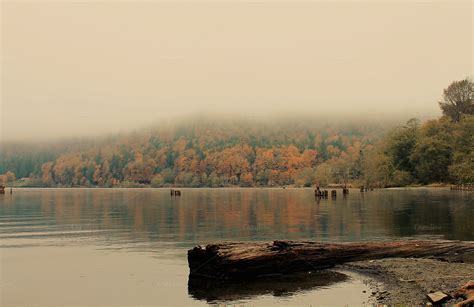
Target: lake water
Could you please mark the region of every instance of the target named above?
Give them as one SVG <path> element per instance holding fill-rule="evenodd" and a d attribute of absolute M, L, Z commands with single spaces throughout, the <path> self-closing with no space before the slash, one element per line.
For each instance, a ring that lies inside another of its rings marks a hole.
<path fill-rule="evenodd" d="M 364 193 L 352 190 L 346 198 L 339 193 L 336 199 L 316 200 L 311 189 L 256 189 L 181 189 L 182 197 L 170 197 L 168 189 L 15 189 L 12 195 L 0 195 L 0 306 L 29 305 L 138 305 L 181 306 L 219 304 L 320 306 L 318 305 L 361 305 L 368 301 L 368 290 L 359 276 L 327 272 L 318 273 L 303 281 L 293 277 L 282 280 L 264 281 L 204 290 L 188 288 L 187 250 L 195 245 L 228 240 L 246 241 L 250 240 L 303 239 L 332 242 L 424 238 L 474 240 L 474 193 L 427 188 L 378 190 Z"/>

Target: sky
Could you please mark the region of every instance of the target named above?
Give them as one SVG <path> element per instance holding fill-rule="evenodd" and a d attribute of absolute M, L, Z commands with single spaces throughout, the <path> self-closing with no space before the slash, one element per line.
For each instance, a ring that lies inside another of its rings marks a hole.
<path fill-rule="evenodd" d="M 36 1 L 1 1 L 1 111 L 0 141 L 55 138 L 120 132 L 193 116 L 252 117 L 256 118 L 299 114 L 321 116 L 374 118 L 400 116 L 436 116 L 440 114 L 437 102 L 450 82 L 473 76 L 473 1 L 467 1 L 305 1 L 174 1 Z"/>

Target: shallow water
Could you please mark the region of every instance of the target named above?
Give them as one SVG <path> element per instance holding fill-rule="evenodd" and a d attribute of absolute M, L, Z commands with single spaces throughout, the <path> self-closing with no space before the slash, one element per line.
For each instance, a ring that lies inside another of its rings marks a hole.
<path fill-rule="evenodd" d="M 312 189 L 182 189 L 182 197 L 170 197 L 168 189 L 16 189 L 13 194 L 0 196 L 0 283 L 1 306 L 24 305 L 137 305 L 183 306 L 222 303 L 228 304 L 317 306 L 322 305 L 361 305 L 368 301 L 368 290 L 358 276 L 324 272 L 300 282 L 293 280 L 278 280 L 214 288 L 203 291 L 188 288 L 187 249 L 197 244 L 229 240 L 308 239 L 322 241 L 354 241 L 394 239 L 406 237 L 474 240 L 474 205 L 472 193 L 439 189 L 418 188 L 381 190 L 364 193 L 353 190 L 346 198 L 339 194 L 337 199 L 315 200 Z"/>

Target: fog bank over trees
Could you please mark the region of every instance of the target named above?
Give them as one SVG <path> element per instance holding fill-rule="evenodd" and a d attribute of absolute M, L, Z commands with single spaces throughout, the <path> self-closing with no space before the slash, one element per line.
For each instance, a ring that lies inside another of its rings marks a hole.
<path fill-rule="evenodd" d="M 128 1 L 3 1 L 1 13 L 1 45 L 2 79 L 0 137 L 2 141 L 48 139 L 121 133 L 167 121 L 181 120 L 193 115 L 223 117 L 276 117 L 307 114 L 320 118 L 379 117 L 432 117 L 441 115 L 439 109 L 433 102 L 439 99 L 441 89 L 451 82 L 472 75 L 472 1 L 383 1 L 296 1 L 239 2 L 223 3 L 216 1 Z"/>

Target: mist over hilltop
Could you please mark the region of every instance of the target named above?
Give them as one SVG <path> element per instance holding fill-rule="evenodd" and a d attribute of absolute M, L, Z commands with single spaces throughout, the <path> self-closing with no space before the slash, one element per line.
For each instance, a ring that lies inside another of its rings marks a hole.
<path fill-rule="evenodd" d="M 2 82 L 0 135 L 2 140 L 47 140 L 129 132 L 164 121 L 180 120 L 196 114 L 219 117 L 253 117 L 258 118 L 309 115 L 322 119 L 331 116 L 344 119 L 355 116 L 364 118 L 436 116 L 440 114 L 437 104 L 443 89 L 450 82 L 472 75 L 472 11 L 471 1 L 421 2 L 301 2 L 229 3 L 207 2 L 87 2 L 23 2 L 10 1 L 2 3 Z"/>

